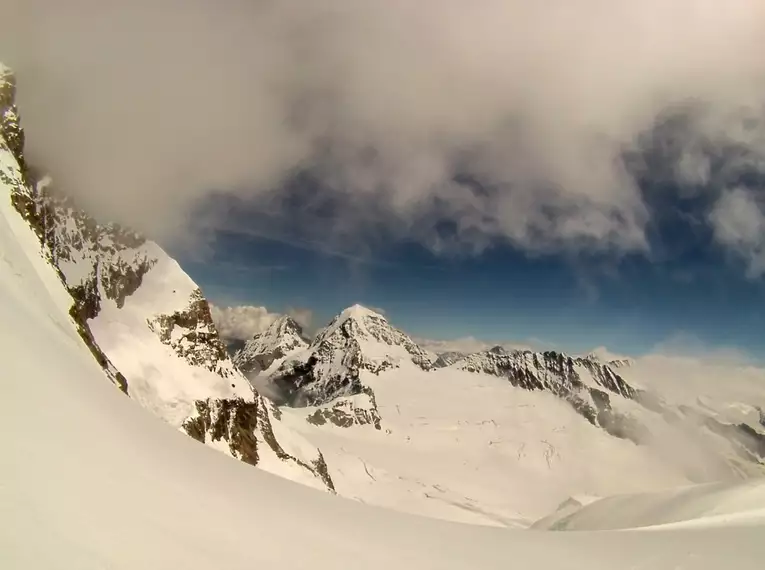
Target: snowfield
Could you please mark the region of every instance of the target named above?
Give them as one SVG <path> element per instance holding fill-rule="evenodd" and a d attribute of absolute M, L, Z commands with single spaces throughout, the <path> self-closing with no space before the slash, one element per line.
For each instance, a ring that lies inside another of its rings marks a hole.
<path fill-rule="evenodd" d="M 332 425 L 312 426 L 303 418 L 313 410 L 283 409 L 284 421 L 323 451 L 338 494 L 408 512 L 474 524 L 525 527 L 554 510 L 563 501 L 574 494 L 606 495 L 666 488 L 690 484 L 680 469 L 655 457 L 649 448 L 611 436 L 580 418 L 570 406 L 550 393 L 524 391 L 499 378 L 446 369 L 431 374 L 404 363 L 401 368 L 374 375 L 362 375 L 363 381 L 374 389 L 384 428 L 380 432 L 369 425 L 343 429 Z"/>
<path fill-rule="evenodd" d="M 620 568 L 673 569 L 760 568 L 765 553 L 762 520 L 737 525 L 735 519 L 723 527 L 662 530 L 651 532 L 590 532 L 562 533 L 518 531 L 452 523 L 397 513 L 321 493 L 241 464 L 191 440 L 120 393 L 110 382 L 79 338 L 67 313 L 61 283 L 41 256 L 33 235 L 11 209 L 4 194 L 1 207 L 0 318 L 4 353 L 0 397 L 4 405 L 0 426 L 2 453 L 0 500 L 3 510 L 0 550 L 3 568 L 46 569 L 165 568 L 318 568 L 423 569 L 532 567 L 537 568 L 579 568 L 611 570 Z M 619 515 L 608 509 L 598 517 L 604 521 Z M 730 488 L 730 495 L 751 490 Z"/>

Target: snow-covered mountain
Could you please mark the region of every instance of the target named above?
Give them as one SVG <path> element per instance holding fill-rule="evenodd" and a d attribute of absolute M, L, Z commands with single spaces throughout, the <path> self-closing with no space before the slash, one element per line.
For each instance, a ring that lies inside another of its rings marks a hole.
<path fill-rule="evenodd" d="M 596 354 L 578 357 L 551 351 L 510 350 L 500 346 L 470 354 L 453 353 L 432 355 L 374 311 L 356 305 L 340 313 L 306 349 L 297 349 L 263 373 L 293 395 L 282 412 L 289 425 L 323 450 L 337 493 L 402 510 L 468 522 L 523 527 L 571 496 L 600 496 L 720 480 L 732 481 L 765 474 L 763 442 L 765 434 L 756 420 L 747 422 L 663 399 L 662 392 L 639 383 L 644 369 L 626 358 L 601 360 Z M 508 499 L 508 488 L 524 488 L 525 494 Z"/>
<path fill-rule="evenodd" d="M 301 350 L 294 351 L 277 366 L 268 372 L 271 381 L 283 391 L 292 405 L 303 406 L 321 406 L 332 402 L 331 407 L 323 407 L 315 412 L 310 420 L 319 424 L 330 422 L 336 425 L 371 424 L 380 430 L 380 425 L 374 393 L 363 381 L 362 375 L 379 375 L 382 371 L 413 367 L 422 370 L 430 370 L 433 355 L 422 349 L 406 334 L 390 325 L 383 315 L 359 305 L 355 305 L 343 311 L 318 333 L 310 345 Z"/>
<path fill-rule="evenodd" d="M 539 353 L 528 351 L 508 351 L 498 346 L 487 351 L 473 354 L 456 361 L 452 366 L 465 371 L 506 378 L 513 386 L 527 390 L 547 391 L 564 400 L 589 422 L 618 437 L 638 438 L 640 434 L 633 431 L 640 428 L 612 409 L 610 396 L 614 395 L 629 399 L 635 399 L 639 393 L 613 370 L 609 364 L 602 363 L 593 356 L 576 358 L 554 351 Z"/>
<path fill-rule="evenodd" d="M 316 335 L 316 339 L 307 347 L 296 326 L 284 318 L 250 343 L 249 360 L 261 358 L 273 366 L 267 373 L 272 381 L 290 394 L 289 404 L 316 408 L 306 419 L 316 425 L 332 424 L 343 427 L 372 424 L 380 430 L 383 424 L 369 379 L 388 371 L 407 374 L 426 371 L 437 375 L 447 370 L 460 371 L 500 378 L 519 389 L 549 393 L 567 404 L 586 421 L 612 436 L 644 444 L 653 439 L 648 412 L 661 416 L 662 422 L 690 420 L 696 425 L 701 425 L 732 443 L 738 454 L 756 464 L 765 462 L 764 435 L 748 424 L 724 422 L 702 412 L 667 406 L 656 393 L 631 385 L 620 373 L 634 366 L 634 361 L 620 357 L 604 361 L 595 353 L 576 357 L 553 351 L 509 350 L 501 346 L 469 354 L 447 352 L 435 355 L 422 348 L 407 335 L 390 324 L 385 317 L 369 309 L 356 305 L 345 310 Z M 272 357 L 273 352 L 279 355 L 281 362 Z"/>
<path fill-rule="evenodd" d="M 12 73 L 6 68 L 0 69 L 0 149 L 3 158 L 0 179 L 4 201 L 14 208 L 5 215 L 14 216 L 27 223 L 25 231 L 37 242 L 37 248 L 59 280 L 61 289 L 68 295 L 68 312 L 81 338 L 111 380 L 130 397 L 172 425 L 194 437 L 241 460 L 323 488 L 332 487 L 320 452 L 279 426 L 277 409 L 253 390 L 249 382 L 232 363 L 212 321 L 208 303 L 195 283 L 157 244 L 123 227 L 99 223 L 53 188 L 48 178 L 36 176 L 22 155 L 24 138 L 14 101 L 15 85 Z"/>
<path fill-rule="evenodd" d="M 239 370 L 246 374 L 257 374 L 270 368 L 277 361 L 296 351 L 304 350 L 308 347 L 309 342 L 303 331 L 302 327 L 291 317 L 287 315 L 283 315 L 275 321 L 265 331 L 244 342 L 244 346 L 234 352 L 232 359 Z"/>

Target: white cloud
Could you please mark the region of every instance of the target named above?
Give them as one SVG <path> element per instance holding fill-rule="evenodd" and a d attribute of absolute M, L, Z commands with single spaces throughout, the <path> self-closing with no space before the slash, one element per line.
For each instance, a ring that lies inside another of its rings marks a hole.
<path fill-rule="evenodd" d="M 649 211 L 619 156 L 665 111 L 693 99 L 706 105 L 713 120 L 691 126 L 687 151 L 680 153 L 676 170 L 684 180 L 705 180 L 708 164 L 694 152 L 698 140 L 741 138 L 755 157 L 765 157 L 761 100 L 765 71 L 765 3 L 760 0 L 652 0 L 634 1 L 422 0 L 418 1 L 346 0 L 229 1 L 224 6 L 205 0 L 16 0 L 15 10 L 5 11 L 0 48 L 18 69 L 20 98 L 32 159 L 52 170 L 58 183 L 97 212 L 166 238 L 189 235 L 191 213 L 213 188 L 254 200 L 299 168 L 313 166 L 317 177 L 335 188 L 350 212 L 331 221 L 326 233 L 349 246 L 371 228 L 383 227 L 396 239 L 415 239 L 437 251 L 457 246 L 474 252 L 500 238 L 526 249 L 645 251 Z M 457 165 L 465 165 L 495 190 L 483 196 L 452 180 Z M 756 109 L 755 136 L 740 131 L 730 112 L 742 107 Z M 454 237 L 445 237 L 437 228 L 442 219 L 453 221 Z M 271 197 L 266 205 L 278 213 L 281 199 Z"/>
<path fill-rule="evenodd" d="M 765 273 L 765 213 L 754 191 L 743 188 L 734 188 L 723 193 L 717 202 L 710 216 L 715 238 L 719 243 L 728 248 L 747 263 L 748 274 L 753 277 L 758 277 Z"/>
<path fill-rule="evenodd" d="M 310 308 L 298 307 L 288 307 L 285 313 L 294 319 L 307 333 L 313 323 L 314 312 Z"/>
<path fill-rule="evenodd" d="M 280 315 L 276 313 L 271 313 L 265 307 L 249 306 L 219 307 L 211 304 L 211 312 L 213 320 L 220 334 L 224 339 L 235 340 L 247 340 L 256 334 L 265 331 Z"/>
<path fill-rule="evenodd" d="M 757 365 L 757 360 L 751 355 L 740 349 L 729 346 L 717 346 L 711 345 L 692 333 L 681 331 L 673 334 L 656 345 L 646 357 L 663 357 L 673 359 L 688 360 L 704 364 L 718 364 L 722 366 L 730 365 L 736 367 L 753 366 Z"/>
<path fill-rule="evenodd" d="M 587 353 L 593 355 L 600 360 L 605 362 L 617 360 L 630 360 L 632 357 L 622 354 L 613 352 L 605 346 L 598 346 Z"/>
<path fill-rule="evenodd" d="M 455 339 L 445 340 L 439 340 L 419 338 L 412 338 L 416 343 L 424 349 L 434 353 L 457 352 L 467 354 L 484 351 L 499 345 L 509 350 L 542 350 L 546 345 L 540 341 L 532 339 L 526 342 L 517 343 L 504 341 L 496 342 L 490 342 L 470 336 Z"/>

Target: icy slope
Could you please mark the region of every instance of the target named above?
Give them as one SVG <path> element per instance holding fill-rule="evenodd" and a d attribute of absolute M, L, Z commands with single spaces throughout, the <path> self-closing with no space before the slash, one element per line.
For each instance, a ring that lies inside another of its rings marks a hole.
<path fill-rule="evenodd" d="M 33 185 L 34 175 L 24 162 L 23 147 L 24 138 L 14 100 L 15 82 L 8 68 L 0 68 L 0 200 L 3 204 L 2 214 L 19 242 L 25 244 L 27 254 L 43 261 L 44 279 L 69 318 L 69 322 L 113 384 L 154 413 L 198 440 L 246 462 L 317 487 L 333 489 L 320 452 L 278 424 L 278 412 L 271 403 L 260 397 L 231 362 L 212 322 L 209 306 L 196 285 L 158 245 L 116 225 L 99 223 L 51 188 L 46 178 Z"/>
<path fill-rule="evenodd" d="M 546 569 L 583 568 L 591 570 L 631 568 L 711 570 L 729 566 L 741 570 L 760 568 L 765 552 L 762 527 L 610 533 L 533 533 L 447 523 L 385 511 L 320 493 L 230 460 L 199 445 L 131 402 L 105 381 L 103 371 L 78 336 L 55 273 L 39 255 L 21 220 L 12 217 L 5 199 L 0 224 L 3 259 L 0 263 L 0 337 L 4 350 L 0 388 L 4 411 L 0 416 L 0 501 L 7 524 L 0 526 L 2 566 L 9 569 L 145 569 L 328 568 L 506 569 L 509 564 Z M 46 346 L 46 358 L 38 358 L 37 346 Z"/>

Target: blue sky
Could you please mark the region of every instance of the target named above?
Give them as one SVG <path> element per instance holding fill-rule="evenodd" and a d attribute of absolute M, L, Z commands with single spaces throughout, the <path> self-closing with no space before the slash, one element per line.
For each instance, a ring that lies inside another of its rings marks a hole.
<path fill-rule="evenodd" d="M 391 206 L 389 195 L 339 191 L 304 171 L 256 201 L 223 193 L 211 196 L 197 211 L 198 226 L 208 249 L 196 258 L 180 255 L 182 263 L 215 304 L 264 306 L 278 313 L 293 307 L 312 309 L 317 327 L 353 303 L 382 308 L 391 322 L 415 336 L 441 340 L 473 337 L 491 342 L 517 342 L 581 353 L 601 345 L 616 353 L 640 355 L 666 345 L 692 344 L 693 351 L 736 349 L 759 360 L 765 356 L 765 165 L 752 150 L 727 141 L 694 151 L 692 171 L 679 172 L 677 164 L 690 162 L 677 155 L 675 143 L 684 126 L 660 124 L 640 141 L 639 152 L 621 157 L 633 183 L 634 200 L 624 207 L 565 193 L 551 193 L 544 185 L 516 194 L 514 188 L 460 174 L 453 177 L 460 194 L 450 196 L 462 209 L 450 209 L 438 190 L 419 201 L 417 210 L 403 215 Z M 504 203 L 512 207 L 502 215 L 515 216 L 516 224 L 493 211 Z M 547 203 L 528 205 L 538 191 L 547 196 Z"/>
<path fill-rule="evenodd" d="M 202 260 L 181 259 L 184 266 L 216 305 L 262 305 L 273 311 L 283 311 L 290 307 L 307 307 L 314 311 L 314 324 L 321 324 L 354 302 L 384 309 L 391 322 L 413 335 L 436 339 L 449 339 L 470 336 L 486 340 L 527 342 L 579 352 L 603 345 L 615 352 L 638 355 L 679 338 L 692 339 L 701 346 L 735 348 L 759 358 L 762 354 L 765 325 L 765 281 L 746 277 L 744 266 L 710 243 L 709 236 L 690 236 L 673 224 L 669 236 L 663 235 L 664 260 L 635 255 L 612 258 L 588 256 L 532 255 L 505 245 L 495 246 L 480 254 L 468 256 L 436 255 L 416 244 L 395 244 L 354 259 L 319 244 L 295 243 L 227 231 L 217 233 L 209 256 Z"/>

